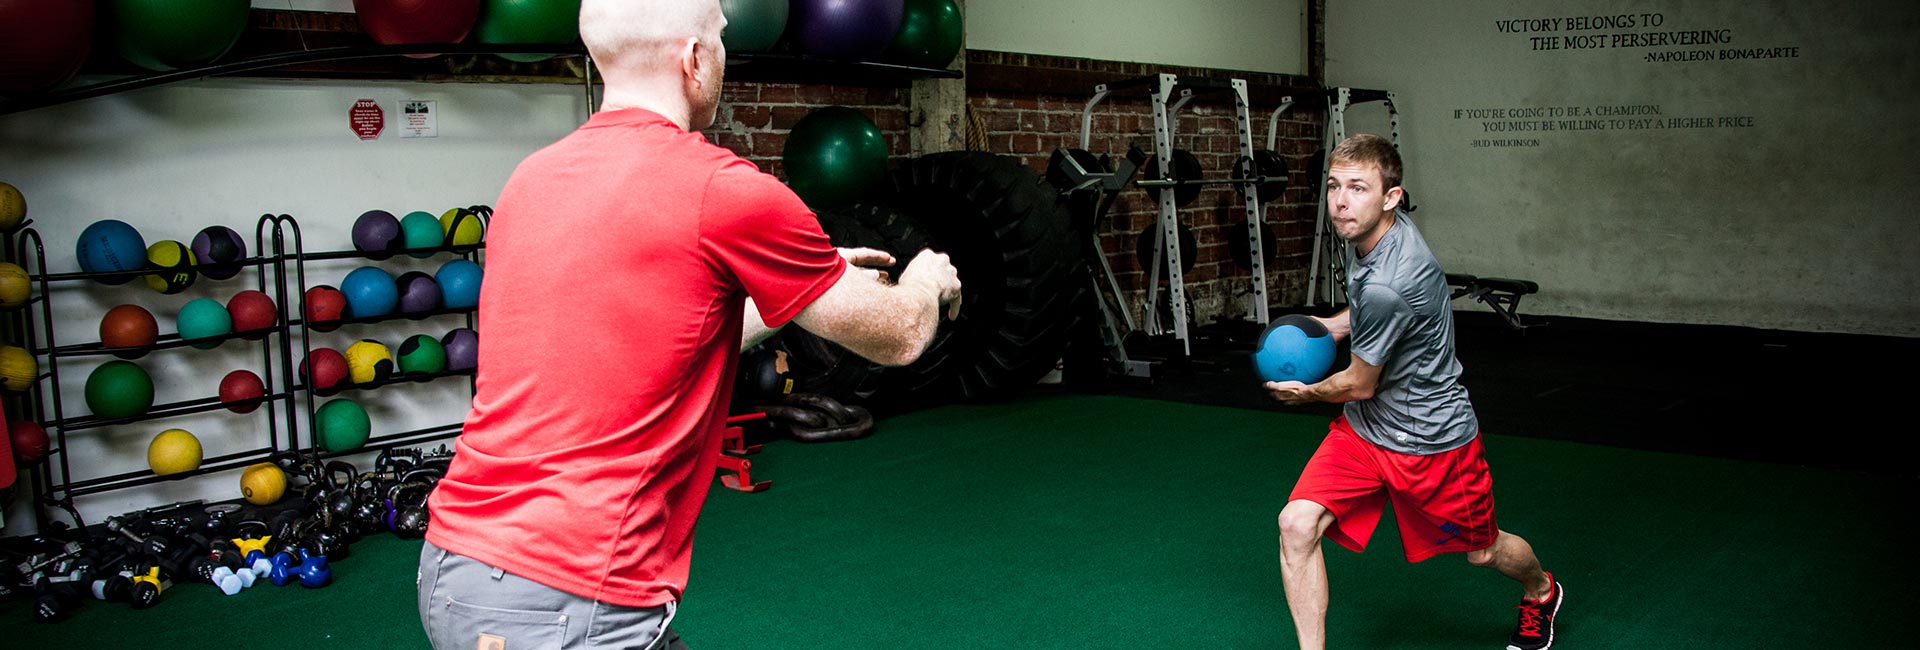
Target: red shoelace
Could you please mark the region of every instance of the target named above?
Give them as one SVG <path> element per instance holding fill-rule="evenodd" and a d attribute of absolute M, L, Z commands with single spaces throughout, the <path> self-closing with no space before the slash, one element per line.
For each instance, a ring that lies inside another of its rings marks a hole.
<path fill-rule="evenodd" d="M 1541 636 L 1540 629 L 1541 619 L 1540 604 L 1523 604 L 1515 607 L 1521 611 L 1520 629 L 1519 634 L 1523 636 L 1536 637 Z"/>

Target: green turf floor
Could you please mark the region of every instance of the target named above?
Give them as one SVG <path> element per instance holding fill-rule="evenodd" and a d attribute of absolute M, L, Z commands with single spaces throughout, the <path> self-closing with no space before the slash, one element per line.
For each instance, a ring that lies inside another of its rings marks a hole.
<path fill-rule="evenodd" d="M 817 445 L 776 442 L 754 458 L 756 477 L 775 481 L 771 491 L 749 495 L 716 487 L 698 531 L 693 577 L 675 627 L 696 649 L 1292 647 L 1292 632 L 1278 576 L 1275 513 L 1326 428 L 1321 418 L 1121 398 L 1055 397 L 994 406 L 945 408 L 894 418 L 868 441 Z M 1916 564 L 1899 544 L 1910 540 L 1912 480 L 1496 436 L 1487 439 L 1502 526 L 1529 539 L 1569 592 L 1556 648 L 1909 648 L 1893 634 L 1920 601 L 1907 586 Z M 266 585 L 226 598 L 209 586 L 182 586 L 149 612 L 91 602 L 68 623 L 36 625 L 21 601 L 0 605 L 7 646 L 43 650 L 73 647 L 424 648 L 412 600 L 417 543 L 381 536 L 362 542 L 336 569 L 336 585 L 316 591 Z M 1393 528 L 1382 526 L 1365 555 L 1328 546 L 1333 602 L 1329 624 L 1334 648 L 1500 648 L 1511 625 L 1518 586 L 1452 555 L 1408 566 Z"/>

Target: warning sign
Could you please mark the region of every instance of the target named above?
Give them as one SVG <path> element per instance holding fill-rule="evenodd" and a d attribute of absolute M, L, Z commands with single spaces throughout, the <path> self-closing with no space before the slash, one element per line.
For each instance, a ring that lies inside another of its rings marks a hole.
<path fill-rule="evenodd" d="M 437 137 L 437 119 L 435 107 L 436 102 L 431 100 L 410 100 L 402 104 L 404 122 L 401 126 L 400 137 L 404 138 Z"/>
<path fill-rule="evenodd" d="M 355 102 L 349 112 L 349 120 L 351 129 L 361 140 L 376 140 L 384 130 L 384 112 L 376 101 L 371 99 L 360 99 Z"/>

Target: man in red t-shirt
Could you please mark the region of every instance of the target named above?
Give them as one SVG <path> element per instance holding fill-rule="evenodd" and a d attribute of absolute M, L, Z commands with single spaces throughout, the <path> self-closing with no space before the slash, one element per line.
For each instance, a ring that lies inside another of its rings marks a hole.
<path fill-rule="evenodd" d="M 725 56 L 719 33 L 725 21 L 716 0 L 584 0 L 580 16 L 580 34 L 607 83 L 601 110 L 575 132 L 525 159 L 506 183 L 492 219 L 478 318 L 488 337 L 479 352 L 477 390 L 451 467 L 429 500 L 432 523 L 421 558 L 418 592 L 423 626 L 437 648 L 556 647 L 684 647 L 668 627 L 687 580 L 693 527 L 711 485 L 738 352 L 790 321 L 882 364 L 909 364 L 930 342 L 944 306 L 957 310 L 960 284 L 947 256 L 923 250 L 891 285 L 847 262 L 889 264 L 890 256 L 874 250 L 835 251 L 802 201 L 777 180 L 697 134 L 716 114 Z"/>

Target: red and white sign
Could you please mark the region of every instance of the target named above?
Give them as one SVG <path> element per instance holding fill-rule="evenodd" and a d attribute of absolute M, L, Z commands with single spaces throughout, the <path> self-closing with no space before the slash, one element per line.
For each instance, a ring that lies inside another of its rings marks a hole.
<path fill-rule="evenodd" d="M 384 113 L 377 101 L 370 99 L 359 99 L 355 103 L 349 112 L 349 123 L 354 133 L 362 140 L 374 140 L 379 138 L 385 127 Z"/>

